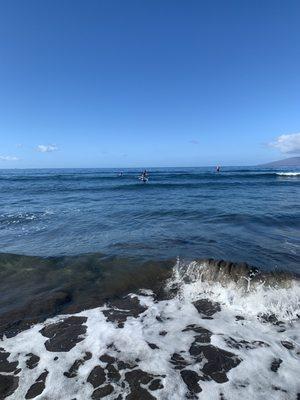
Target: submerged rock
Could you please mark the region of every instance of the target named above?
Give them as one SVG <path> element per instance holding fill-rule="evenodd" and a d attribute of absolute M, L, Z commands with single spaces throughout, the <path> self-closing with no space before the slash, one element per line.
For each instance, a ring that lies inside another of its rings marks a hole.
<path fill-rule="evenodd" d="M 48 337 L 50 339 L 45 342 L 45 346 L 48 351 L 57 352 L 66 352 L 75 347 L 77 343 L 84 339 L 80 336 L 86 333 L 86 326 L 81 324 L 87 321 L 87 317 L 81 317 L 73 316 L 68 318 L 67 318 L 62 321 L 45 326 L 40 332 L 44 336 Z"/>
<path fill-rule="evenodd" d="M 271 364 L 271 367 L 270 367 L 273 372 L 277 372 L 282 362 L 283 361 L 279 358 L 275 359 L 274 359 Z"/>
<path fill-rule="evenodd" d="M 48 372 L 46 369 L 36 380 L 36 382 L 30 387 L 25 396 L 25 399 L 31 399 L 39 395 L 44 391 L 45 387 L 45 383 L 48 373 Z"/>
<path fill-rule="evenodd" d="M 108 303 L 109 309 L 103 311 L 103 313 L 106 317 L 108 321 L 118 323 L 118 328 L 123 328 L 124 324 L 128 317 L 132 317 L 136 318 L 147 309 L 141 305 L 137 297 L 127 296 L 120 299 L 113 300 Z"/>
<path fill-rule="evenodd" d="M 198 383 L 198 382 L 200 379 L 200 378 L 196 372 L 191 370 L 184 370 L 180 372 L 180 373 L 183 380 L 187 386 L 190 392 L 195 393 L 200 393 L 202 390 Z"/>
<path fill-rule="evenodd" d="M 200 299 L 196 301 L 193 304 L 199 313 L 200 314 L 205 318 L 205 317 L 209 318 L 213 315 L 221 310 L 220 304 L 207 299 Z"/>
<path fill-rule="evenodd" d="M 26 361 L 27 368 L 32 369 L 34 369 L 38 364 L 40 359 L 41 358 L 36 355 L 32 353 L 26 354 L 26 356 L 30 358 Z"/>
<path fill-rule="evenodd" d="M 8 359 L 9 355 L 10 357 L 10 353 L 8 352 L 6 352 L 1 349 L 0 350 L 0 372 L 8 373 L 13 372 L 15 371 L 18 365 L 18 362 L 9 362 Z"/>
<path fill-rule="evenodd" d="M 83 358 L 75 360 L 75 361 L 67 372 L 64 372 L 64 376 L 69 377 L 67 378 L 72 378 L 77 376 L 77 373 L 80 366 L 84 365 L 84 363 L 92 357 L 92 353 L 88 352 L 86 352 Z"/>
<path fill-rule="evenodd" d="M 104 370 L 101 366 L 97 366 L 93 368 L 93 369 L 90 373 L 87 379 L 87 383 L 88 382 L 95 388 L 96 388 L 101 385 L 106 381 L 106 376 Z"/>
<path fill-rule="evenodd" d="M 95 390 L 92 394 L 92 399 L 95 400 L 101 399 L 107 396 L 113 392 L 114 390 L 113 386 L 109 384 L 110 385 L 106 385 Z"/>
<path fill-rule="evenodd" d="M 0 374 L 0 400 L 4 399 L 9 396 L 13 394 L 17 388 L 18 387 L 19 379 L 18 377 L 9 375 L 4 375 Z"/>

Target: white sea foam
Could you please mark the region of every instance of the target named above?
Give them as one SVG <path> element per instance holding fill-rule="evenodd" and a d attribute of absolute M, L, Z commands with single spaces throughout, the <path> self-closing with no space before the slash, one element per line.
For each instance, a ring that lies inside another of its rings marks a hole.
<path fill-rule="evenodd" d="M 293 176 L 295 177 L 300 176 L 300 172 L 280 172 L 276 173 L 277 175 L 282 176 Z"/>
<path fill-rule="evenodd" d="M 81 312 L 76 315 L 87 317 L 87 331 L 83 340 L 67 353 L 55 353 L 46 351 L 44 344 L 47 338 L 38 333 L 43 326 L 60 320 L 64 317 L 59 316 L 35 326 L 13 338 L 4 338 L 0 346 L 11 353 L 10 361 L 18 360 L 21 369 L 19 387 L 9 399 L 23 399 L 28 389 L 45 369 L 49 371 L 46 381 L 46 387 L 38 399 L 64 400 L 69 399 L 85 400 L 91 398 L 94 388 L 86 380 L 94 365 L 103 365 L 98 358 L 105 353 L 129 363 L 137 364 L 139 368 L 150 374 L 159 375 L 164 388 L 151 392 L 153 397 L 162 400 L 181 400 L 187 398 L 187 388 L 179 373 L 169 361 L 174 353 L 181 354 L 190 364 L 187 368 L 201 374 L 201 369 L 207 360 L 195 363 L 188 351 L 196 335 L 193 331 L 183 331 L 188 325 L 195 324 L 212 332 L 211 345 L 233 353 L 242 360 L 239 365 L 231 369 L 227 374 L 229 380 L 224 383 L 218 383 L 213 380 L 198 381 L 203 391 L 193 397 L 206 400 L 241 400 L 263 400 L 267 399 L 295 400 L 300 390 L 300 323 L 298 318 L 300 293 L 299 284 L 295 281 L 287 288 L 268 288 L 262 284 L 252 289 L 251 282 L 246 292 L 232 283 L 227 287 L 218 283 L 203 282 L 197 275 L 195 264 L 189 265 L 191 279 L 187 282 L 179 262 L 175 267 L 173 277 L 168 283 L 169 287 L 177 286 L 179 292 L 173 299 L 157 301 L 149 290 L 141 292 L 137 297 L 146 310 L 137 317 L 128 317 L 123 328 L 118 328 L 116 323 L 108 322 L 103 313 L 107 307 L 101 307 Z M 204 298 L 219 302 L 221 306 L 221 310 L 208 319 L 199 314 L 192 302 Z M 120 371 L 121 381 L 112 383 L 115 391 L 105 399 L 117 399 L 118 395 L 125 399 L 130 391 L 124 377 L 125 371 Z M 81 358 L 88 350 L 93 356 L 80 367 L 76 378 L 68 378 L 63 375 L 77 359 Z M 248 350 L 242 346 L 233 349 L 227 342 L 231 338 L 238 342 L 243 340 L 248 342 L 259 341 L 265 344 Z M 35 369 L 29 370 L 26 366 L 26 354 L 32 352 L 40 357 L 40 362 Z M 263 314 L 274 314 L 283 321 L 280 325 L 265 323 L 257 316 Z M 273 359 L 282 359 L 280 367 L 276 373 L 270 367 Z M 289 341 L 294 347 L 291 351 L 282 345 L 281 341 Z M 147 343 L 155 344 L 159 348 L 152 350 Z M 160 335 L 163 331 L 167 332 L 166 336 Z"/>

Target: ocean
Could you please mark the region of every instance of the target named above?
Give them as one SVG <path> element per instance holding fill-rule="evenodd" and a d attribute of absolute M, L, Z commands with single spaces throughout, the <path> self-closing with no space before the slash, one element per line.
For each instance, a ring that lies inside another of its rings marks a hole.
<path fill-rule="evenodd" d="M 81 169 L 0 170 L 0 361 L 0 399 L 48 399 L 52 400 L 91 399 L 165 400 L 198 399 L 220 400 L 251 399 L 300 399 L 300 176 L 299 169 L 264 169 L 256 167 L 224 167 L 219 174 L 212 168 L 149 168 L 149 181 L 139 181 L 140 169 Z"/>

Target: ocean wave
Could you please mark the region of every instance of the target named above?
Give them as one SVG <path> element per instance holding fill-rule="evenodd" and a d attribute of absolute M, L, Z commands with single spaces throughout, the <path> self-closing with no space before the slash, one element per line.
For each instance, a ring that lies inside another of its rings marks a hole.
<path fill-rule="evenodd" d="M 296 177 L 300 176 L 300 172 L 277 172 L 276 175 L 281 176 L 289 176 Z"/>
<path fill-rule="evenodd" d="M 231 308 L 244 315 L 252 315 L 258 317 L 275 317 L 281 320 L 290 321 L 300 317 L 300 282 L 298 278 L 287 273 L 279 271 L 265 272 L 253 267 L 249 267 L 246 263 L 239 264 L 223 261 L 208 260 L 196 261 L 188 263 L 178 260 L 174 268 L 172 277 L 168 283 L 169 290 L 178 291 L 180 295 L 188 298 L 192 300 L 203 296 L 219 302 L 225 306 Z"/>
<path fill-rule="evenodd" d="M 258 170 L 225 170 L 220 173 L 217 173 L 213 171 L 193 171 L 189 172 L 185 171 L 172 172 L 150 171 L 150 181 L 160 182 L 178 180 L 196 181 L 201 180 L 213 180 L 220 181 L 228 179 L 264 179 L 279 176 L 299 176 L 300 172 L 282 172 Z M 13 174 L 9 175 L 0 175 L 0 181 L 12 183 L 17 182 L 37 182 L 35 183 L 44 182 L 98 182 L 116 182 L 137 180 L 140 171 L 129 171 L 120 176 L 116 173 L 102 173 L 96 174 L 88 173 L 84 173 L 44 174 L 17 175 Z"/>
<path fill-rule="evenodd" d="M 36 323 L 27 330 L 12 337 L 3 337 L 0 354 L 5 375 L 0 375 L 0 379 L 5 380 L 5 389 L 16 400 L 30 397 L 37 391 L 44 398 L 51 400 L 61 400 L 75 398 L 79 400 L 100 398 L 104 396 L 111 400 L 120 399 L 181 400 L 185 398 L 218 400 L 223 399 L 238 400 L 242 398 L 246 400 L 271 398 L 277 400 L 295 400 L 300 390 L 299 375 L 300 371 L 299 354 L 299 287 L 297 278 L 280 273 L 269 274 L 246 265 L 210 260 L 187 262 L 177 260 L 165 285 L 165 295 L 160 294 L 153 290 L 140 287 L 138 291 L 108 298 L 100 306 L 71 315 L 58 315 L 41 323 Z"/>

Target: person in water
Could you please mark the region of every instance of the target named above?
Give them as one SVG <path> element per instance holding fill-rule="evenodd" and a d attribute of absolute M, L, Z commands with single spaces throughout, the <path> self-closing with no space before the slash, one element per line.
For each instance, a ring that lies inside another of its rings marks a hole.
<path fill-rule="evenodd" d="M 147 181 L 147 177 L 148 175 L 147 170 L 144 170 L 141 174 L 141 180 L 142 178 L 143 182 L 146 182 Z"/>
<path fill-rule="evenodd" d="M 216 168 L 216 172 L 220 172 L 221 169 L 220 166 L 217 166 Z"/>

